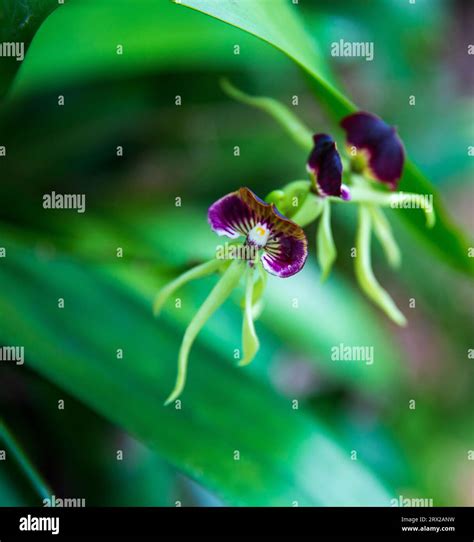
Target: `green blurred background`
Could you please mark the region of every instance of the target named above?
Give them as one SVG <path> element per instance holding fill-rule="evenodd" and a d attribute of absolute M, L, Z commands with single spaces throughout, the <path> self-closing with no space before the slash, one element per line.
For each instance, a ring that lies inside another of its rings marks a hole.
<path fill-rule="evenodd" d="M 293 111 L 316 131 L 338 131 L 304 74 L 278 50 L 232 26 L 164 0 L 70 0 L 58 8 L 56 0 L 1 0 L 0 42 L 25 41 L 29 50 L 24 62 L 0 58 L 0 142 L 8 151 L 0 161 L 0 243 L 8 254 L 0 263 L 0 342 L 25 347 L 25 366 L 1 361 L 1 417 L 43 480 L 43 490 L 64 498 L 85 498 L 87 505 L 273 505 L 388 505 L 400 497 L 433 499 L 433 505 L 474 505 L 474 468 L 468 452 L 474 449 L 472 334 L 472 282 L 426 248 L 414 231 L 389 215 L 404 255 L 401 271 L 390 271 L 374 242 L 374 270 L 410 321 L 406 329 L 396 328 L 362 296 L 354 281 L 350 251 L 354 243 L 355 215 L 343 206 L 334 208 L 333 225 L 339 257 L 331 278 L 322 286 L 315 262 L 314 231 L 309 228 L 310 258 L 302 273 L 287 280 L 270 280 L 264 313 L 256 325 L 262 346 L 254 364 L 244 369 L 234 367 L 233 351 L 240 346 L 241 311 L 238 294 L 209 321 L 191 353 L 189 378 L 181 410 L 161 406 L 174 382 L 179 344 L 186 325 L 216 279 L 205 279 L 182 290 L 183 309 L 168 307 L 158 321 L 151 314 L 152 299 L 161 286 L 181 272 L 213 254 L 217 239 L 206 223 L 207 206 L 221 196 L 245 184 L 261 196 L 291 180 L 305 177 L 305 155 L 272 119 L 225 96 L 218 83 L 223 74 L 250 93 L 271 96 L 290 106 L 293 95 L 300 99 Z M 474 136 L 472 56 L 466 54 L 474 6 L 468 1 L 417 0 L 415 5 L 399 0 L 300 1 L 294 8 L 318 49 L 322 66 L 355 103 L 397 125 L 410 156 L 440 191 L 450 216 L 472 236 L 473 166 L 467 148 Z M 0 461 L 0 505 L 42 505 L 42 497 L 6 445 L 6 461 Z M 332 345 L 374 345 L 375 361 L 371 366 L 330 361 Z M 51 192 L 87 194 L 87 212 L 43 210 L 42 196 Z M 330 43 L 339 40 L 375 42 L 375 60 L 330 57 Z M 288 313 L 294 297 L 302 300 L 299 310 Z M 408 96 L 416 95 L 416 107 L 409 106 Z M 117 247 L 123 248 L 124 258 L 116 258 Z"/>

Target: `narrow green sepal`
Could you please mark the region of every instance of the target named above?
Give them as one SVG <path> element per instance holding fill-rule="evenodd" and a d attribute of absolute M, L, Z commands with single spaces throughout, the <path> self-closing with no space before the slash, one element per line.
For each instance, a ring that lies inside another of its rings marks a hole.
<path fill-rule="evenodd" d="M 155 316 L 158 316 L 163 306 L 171 295 L 182 286 L 191 281 L 199 278 L 207 276 L 219 270 L 223 266 L 223 262 L 217 259 L 213 259 L 190 269 L 182 274 L 162 288 L 156 297 L 153 306 L 153 312 Z"/>
<path fill-rule="evenodd" d="M 390 319 L 400 326 L 406 325 L 406 319 L 387 292 L 382 287 L 378 282 L 373 273 L 371 262 L 371 236 L 372 222 L 370 209 L 365 205 L 361 204 L 359 207 L 359 220 L 356 243 L 355 274 L 361 288 L 364 292 L 375 304 L 381 308 Z"/>
<path fill-rule="evenodd" d="M 322 281 L 326 280 L 329 275 L 337 255 L 337 251 L 335 245 L 332 233 L 331 224 L 331 210 L 329 200 L 325 199 L 323 201 L 322 216 L 318 226 L 317 235 L 317 257 L 321 270 L 321 279 Z"/>
<path fill-rule="evenodd" d="M 361 203 L 370 204 L 397 209 L 418 209 L 424 212 L 427 227 L 431 228 L 435 225 L 436 219 L 436 213 L 432 204 L 426 205 L 426 201 L 425 196 L 419 194 L 413 193 L 395 192 L 389 193 L 371 189 L 363 186 L 351 186 L 351 199 L 348 203 Z M 330 198 L 335 200 L 337 198 Z"/>
<path fill-rule="evenodd" d="M 311 224 L 313 222 L 317 220 L 323 210 L 324 204 L 324 200 L 318 196 L 314 194 L 309 194 L 305 200 L 303 205 L 299 209 L 291 218 L 295 223 L 304 228 Z"/>
<path fill-rule="evenodd" d="M 399 268 L 401 261 L 401 253 L 398 245 L 393 235 L 393 232 L 389 222 L 382 210 L 374 206 L 369 206 L 374 232 L 382 247 L 386 256 L 389 265 L 395 269 Z"/>
<path fill-rule="evenodd" d="M 193 343 L 201 329 L 213 314 L 226 300 L 238 285 L 240 280 L 246 269 L 246 263 L 240 260 L 233 260 L 231 264 L 223 274 L 210 293 L 186 329 L 182 342 L 179 354 L 178 363 L 178 371 L 175 386 L 171 394 L 166 400 L 164 404 L 168 405 L 179 397 L 185 386 L 189 353 Z"/>
<path fill-rule="evenodd" d="M 247 272 L 246 283 L 245 304 L 243 314 L 242 337 L 242 342 L 243 356 L 238 365 L 243 366 L 248 365 L 254 358 L 259 349 L 259 341 L 255 330 L 253 312 L 254 302 L 253 304 L 254 281 L 255 269 L 249 268 Z"/>
<path fill-rule="evenodd" d="M 262 264 L 259 261 L 256 265 L 258 272 L 258 276 L 255 282 L 253 289 L 252 304 L 255 305 L 259 303 L 265 291 L 267 280 L 268 274 L 264 269 Z"/>

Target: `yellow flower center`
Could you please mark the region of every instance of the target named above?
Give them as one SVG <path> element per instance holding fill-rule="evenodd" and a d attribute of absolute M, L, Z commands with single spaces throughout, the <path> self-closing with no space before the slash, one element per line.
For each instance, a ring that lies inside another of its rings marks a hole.
<path fill-rule="evenodd" d="M 248 240 L 252 243 L 260 247 L 264 247 L 267 243 L 270 232 L 265 225 L 259 223 L 249 232 L 248 236 Z"/>

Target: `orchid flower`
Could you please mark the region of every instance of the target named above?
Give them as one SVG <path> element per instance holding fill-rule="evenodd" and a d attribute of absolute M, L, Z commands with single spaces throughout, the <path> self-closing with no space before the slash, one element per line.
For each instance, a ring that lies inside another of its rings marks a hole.
<path fill-rule="evenodd" d="M 164 404 L 168 404 L 177 399 L 183 390 L 185 385 L 189 353 L 196 336 L 210 317 L 225 301 L 238 286 L 243 275 L 246 281 L 243 309 L 243 324 L 242 331 L 243 357 L 238 365 L 246 365 L 252 361 L 259 348 L 259 344 L 254 325 L 255 307 L 263 292 L 266 280 L 265 272 L 284 278 L 289 277 L 299 272 L 304 265 L 307 257 L 307 241 L 303 229 L 278 211 L 274 204 L 264 202 L 249 189 L 244 187 L 221 198 L 211 205 L 208 212 L 208 221 L 213 231 L 220 235 L 236 240 L 241 249 L 230 253 L 237 255 L 236 259 L 228 260 L 213 259 L 188 271 L 176 279 L 162 290 L 156 299 L 154 308 L 156 315 L 170 295 L 180 287 L 189 281 L 221 270 L 223 274 L 190 323 L 184 335 L 178 359 L 178 373 L 175 387 Z"/>
<path fill-rule="evenodd" d="M 209 318 L 227 299 L 245 276 L 242 335 L 243 356 L 238 365 L 246 365 L 252 361 L 259 348 L 254 322 L 265 286 L 267 272 L 283 279 L 296 274 L 303 268 L 308 254 L 307 241 L 303 228 L 319 219 L 316 243 L 318 260 L 323 281 L 329 275 L 337 255 L 331 227 L 331 202 L 358 206 L 358 222 L 355 251 L 355 275 L 362 290 L 393 321 L 399 325 L 406 325 L 406 319 L 390 296 L 377 281 L 372 270 L 371 257 L 371 236 L 373 231 L 383 248 L 390 266 L 399 267 L 401 259 L 400 251 L 382 207 L 405 207 L 424 198 L 420 194 L 396 192 L 404 164 L 404 150 L 402 142 L 395 129 L 373 114 L 360 111 L 342 119 L 341 126 L 346 133 L 347 156 L 340 156 L 336 141 L 326 133 L 312 134 L 298 118 L 283 105 L 269 98 L 247 96 L 225 80 L 222 87 L 232 97 L 270 113 L 309 154 L 306 165 L 310 180 L 297 180 L 270 192 L 263 202 L 248 188 L 242 188 L 224 196 L 211 205 L 208 212 L 208 221 L 213 231 L 232 240 L 233 253 L 225 259 L 217 257 L 186 272 L 165 287 L 156 298 L 154 308 L 157 315 L 170 295 L 189 281 L 217 272 L 223 274 L 186 329 L 179 353 L 176 384 L 165 404 L 175 401 L 184 389 L 190 350 L 195 338 Z M 425 212 L 427 226 L 431 228 L 436 220 L 432 206 L 415 205 Z"/>
<path fill-rule="evenodd" d="M 364 112 L 358 112 L 343 118 L 340 125 L 346 132 L 346 142 L 351 160 L 348 177 L 351 183 L 350 188 L 342 184 L 343 168 L 343 161 L 332 138 L 325 134 L 317 134 L 312 137 L 314 145 L 307 162 L 307 169 L 312 177 L 314 197 L 325 198 L 330 196 L 333 201 L 350 201 L 359 204 L 359 227 L 356 239 L 355 268 L 356 277 L 363 291 L 395 322 L 400 325 L 405 325 L 406 319 L 388 294 L 376 280 L 372 270 L 370 252 L 371 232 L 372 228 L 384 249 L 390 264 L 394 267 L 399 267 L 401 256 L 388 221 L 379 207 L 389 205 L 393 207 L 401 206 L 402 202 L 418 199 L 418 194 L 388 193 L 382 189 L 374 190 L 370 185 L 371 181 L 375 181 L 392 191 L 396 189 L 403 171 L 404 153 L 403 145 L 394 128 L 372 114 Z M 336 257 L 336 250 L 331 231 L 329 202 L 325 202 L 318 231 L 317 246 L 318 257 L 322 270 L 323 280 L 328 276 Z M 433 209 L 428 207 L 425 211 L 429 227 L 434 223 Z"/>
<path fill-rule="evenodd" d="M 347 144 L 353 147 L 356 152 L 351 154 L 357 156 L 352 162 L 352 169 L 359 173 L 365 173 L 367 177 L 387 184 L 391 190 L 395 190 L 402 173 L 404 161 L 404 148 L 395 128 L 390 126 L 373 114 L 362 112 L 358 112 L 344 118 L 340 124 L 346 132 Z"/>

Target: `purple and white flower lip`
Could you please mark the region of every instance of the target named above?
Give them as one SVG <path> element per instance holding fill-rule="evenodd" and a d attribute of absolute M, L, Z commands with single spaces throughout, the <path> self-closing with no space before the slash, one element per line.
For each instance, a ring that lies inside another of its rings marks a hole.
<path fill-rule="evenodd" d="M 264 267 L 269 273 L 284 278 L 294 275 L 301 270 L 305 263 L 307 256 L 307 239 L 302 228 L 281 214 L 273 204 L 267 204 L 259 198 L 249 189 L 244 187 L 219 199 L 208 210 L 208 220 L 211 228 L 219 235 L 235 239 L 242 236 L 246 238 L 245 242 L 263 250 L 261 261 Z"/>
<path fill-rule="evenodd" d="M 341 122 L 341 126 L 345 130 L 348 144 L 367 154 L 367 164 L 370 172 L 375 179 L 387 184 L 394 191 L 402 173 L 404 161 L 404 148 L 395 128 L 387 124 L 375 115 L 365 112 L 358 112 L 344 118 Z"/>
<path fill-rule="evenodd" d="M 328 134 L 315 134 L 313 137 L 314 145 L 307 162 L 307 169 L 313 176 L 317 193 L 322 197 L 329 196 L 333 196 L 340 197 L 344 199 L 350 199 L 349 189 L 342 183 L 342 174 L 343 168 L 340 156 L 334 140 Z"/>

